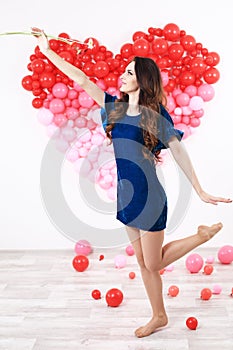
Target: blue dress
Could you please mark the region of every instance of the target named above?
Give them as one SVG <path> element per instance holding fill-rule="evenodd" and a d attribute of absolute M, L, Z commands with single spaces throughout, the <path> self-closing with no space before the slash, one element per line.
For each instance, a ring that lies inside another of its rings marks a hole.
<path fill-rule="evenodd" d="M 117 213 L 116 218 L 126 225 L 138 228 L 147 231 L 158 231 L 162 230 L 166 227 L 167 215 L 167 199 L 166 194 L 157 176 L 155 162 L 147 159 L 143 156 L 142 149 L 144 146 L 143 131 L 139 125 L 141 114 L 134 116 L 125 115 L 117 121 L 111 133 L 117 169 Z M 153 148 L 152 153 L 168 147 L 168 142 L 172 136 L 176 136 L 180 141 L 183 135 L 183 132 L 174 128 L 174 124 L 169 114 L 163 106 L 161 106 L 161 114 L 158 119 L 157 123 L 159 144 Z M 108 115 L 114 107 L 114 101 L 118 98 L 105 92 L 105 106 L 101 110 L 102 125 L 105 131 L 108 122 Z"/>

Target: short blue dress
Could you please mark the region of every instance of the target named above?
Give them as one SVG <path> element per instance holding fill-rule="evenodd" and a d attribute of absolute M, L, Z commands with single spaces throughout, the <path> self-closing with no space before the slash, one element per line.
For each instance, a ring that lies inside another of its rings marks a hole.
<path fill-rule="evenodd" d="M 116 161 L 117 171 L 117 213 L 116 218 L 126 225 L 147 231 L 158 231 L 162 230 L 166 227 L 167 217 L 167 199 L 166 194 L 156 174 L 156 166 L 155 162 L 145 158 L 142 152 L 144 146 L 143 131 L 139 125 L 141 114 L 133 116 L 125 115 L 116 122 L 111 132 L 114 152 Z M 180 141 L 183 135 L 183 132 L 174 128 L 174 124 L 171 117 L 164 107 L 161 104 L 161 113 L 158 118 L 157 122 L 158 136 L 158 144 L 152 151 L 152 153 L 168 147 L 168 142 L 172 136 L 176 136 Z M 118 98 L 105 92 L 105 106 L 101 110 L 102 125 L 105 131 L 108 123 L 108 114 L 116 107 L 114 101 Z"/>

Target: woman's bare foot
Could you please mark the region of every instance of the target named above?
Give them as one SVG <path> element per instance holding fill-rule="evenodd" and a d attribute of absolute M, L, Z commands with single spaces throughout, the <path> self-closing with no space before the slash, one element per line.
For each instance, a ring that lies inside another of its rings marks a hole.
<path fill-rule="evenodd" d="M 166 326 L 168 322 L 167 316 L 165 315 L 161 316 L 153 317 L 152 318 L 145 326 L 140 327 L 135 331 L 135 335 L 139 338 L 148 336 L 154 332 L 155 332 L 156 329 Z"/>
<path fill-rule="evenodd" d="M 215 236 L 215 234 L 221 230 L 223 226 L 224 225 L 220 222 L 216 224 L 214 224 L 211 226 L 206 226 L 202 225 L 198 227 L 198 231 L 197 233 L 204 241 L 204 242 L 209 240 L 210 239 Z"/>

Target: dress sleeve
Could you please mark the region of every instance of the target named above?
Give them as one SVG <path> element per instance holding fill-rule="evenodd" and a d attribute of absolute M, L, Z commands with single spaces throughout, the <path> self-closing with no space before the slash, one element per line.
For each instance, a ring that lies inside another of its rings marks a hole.
<path fill-rule="evenodd" d="M 109 114 L 115 107 L 114 103 L 117 98 L 117 96 L 113 96 L 105 92 L 105 103 L 104 107 L 101 108 L 101 115 L 102 125 L 105 131 L 106 131 L 106 127 L 108 124 L 108 116 Z"/>
<path fill-rule="evenodd" d="M 180 130 L 174 128 L 174 124 L 172 119 L 170 115 L 165 108 L 161 105 L 161 112 L 158 118 L 157 129 L 158 127 L 158 144 L 152 150 L 153 153 L 162 149 L 166 149 L 169 147 L 168 143 L 171 138 L 171 137 L 175 136 L 180 142 L 184 134 L 184 132 Z"/>

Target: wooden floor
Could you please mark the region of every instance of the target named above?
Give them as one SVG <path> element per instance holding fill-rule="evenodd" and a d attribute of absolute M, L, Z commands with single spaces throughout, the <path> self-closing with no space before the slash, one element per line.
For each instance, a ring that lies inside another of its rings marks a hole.
<path fill-rule="evenodd" d="M 72 261 L 75 255 L 72 250 L 52 251 L 0 251 L 0 349 L 13 350 L 80 350 L 84 349 L 95 350 L 183 350 L 187 349 L 194 350 L 200 349 L 215 350 L 233 349 L 233 299 L 230 295 L 233 284 L 233 265 L 223 265 L 217 262 L 217 248 L 201 248 L 194 250 L 205 258 L 210 255 L 215 255 L 214 271 L 212 275 L 207 276 L 200 272 L 196 274 L 190 274 L 185 267 L 185 257 L 176 262 L 173 272 L 165 272 L 162 276 L 164 287 L 164 298 L 169 320 L 168 326 L 146 338 L 139 339 L 135 337 L 134 330 L 148 321 L 150 317 L 150 308 L 136 262 L 136 256 L 127 257 L 127 267 L 118 270 L 114 266 L 114 255 L 125 253 L 123 249 L 96 250 L 89 256 L 90 264 L 88 270 L 82 273 L 75 271 L 72 266 Z M 108 307 L 105 300 L 105 294 L 107 290 L 114 287 L 121 289 L 124 294 L 124 299 L 121 305 L 116 308 Z M 220 284 L 223 292 L 219 295 L 213 295 L 209 301 L 200 300 L 200 292 L 202 288 L 207 287 L 212 288 L 214 284 Z M 189 330 L 184 323 L 188 316 L 194 316 L 199 320 L 199 325 L 196 331 Z M 167 296 L 168 287 L 175 283 L 180 289 L 179 295 L 174 298 Z M 92 289 L 99 289 L 102 293 L 102 297 L 99 301 L 91 298 Z M 128 275 L 131 270 L 137 274 L 134 280 L 129 279 Z M 104 254 L 105 260 L 99 261 L 99 254 Z"/>

